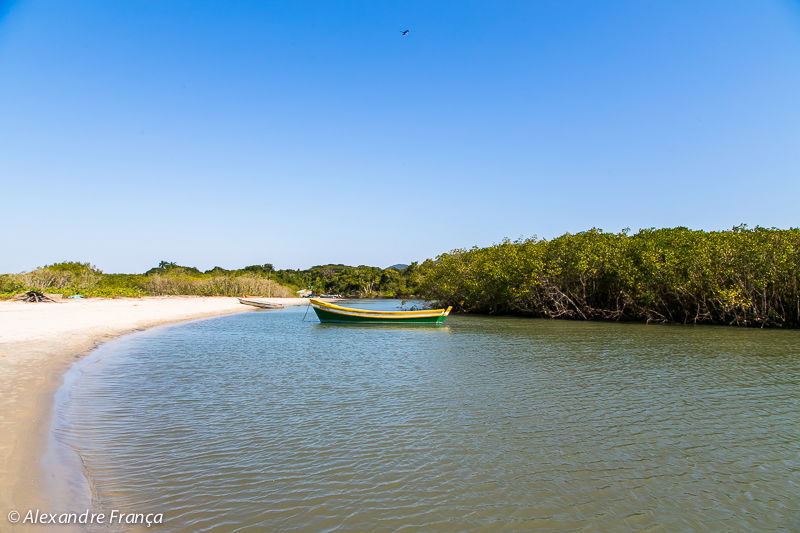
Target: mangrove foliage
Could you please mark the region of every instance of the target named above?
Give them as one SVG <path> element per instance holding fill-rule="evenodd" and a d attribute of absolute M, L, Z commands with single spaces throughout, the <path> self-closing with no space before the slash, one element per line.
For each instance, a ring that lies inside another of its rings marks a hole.
<path fill-rule="evenodd" d="M 455 250 L 421 264 L 419 295 L 460 311 L 493 314 L 516 314 L 536 317 L 754 326 L 800 327 L 800 229 L 748 228 L 743 225 L 728 231 L 695 231 L 682 227 L 667 229 L 646 229 L 632 235 L 628 232 L 608 233 L 595 229 L 550 240 L 529 239 L 512 242 L 507 240 L 490 247 Z"/>
<path fill-rule="evenodd" d="M 424 298 L 463 312 L 588 320 L 592 319 L 772 327 L 800 327 L 800 229 L 751 228 L 741 225 L 727 231 L 695 231 L 683 227 L 611 233 L 596 229 L 547 240 L 534 238 L 502 242 L 490 247 L 454 250 L 420 264 L 398 265 L 387 268 L 333 264 L 315 266 L 305 270 L 277 269 L 268 263 L 236 269 L 215 267 L 206 271 L 165 261 L 141 274 L 106 274 L 87 263 L 67 262 L 50 265 L 26 273 L 0 275 L 0 297 L 8 297 L 30 290 L 68 295 L 103 296 L 188 295 L 221 296 L 292 296 L 305 289 L 317 294 L 337 294 L 349 297 Z"/>

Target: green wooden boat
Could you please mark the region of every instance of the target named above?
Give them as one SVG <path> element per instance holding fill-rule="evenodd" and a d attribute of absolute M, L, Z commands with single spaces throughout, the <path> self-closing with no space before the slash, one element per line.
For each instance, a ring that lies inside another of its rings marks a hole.
<path fill-rule="evenodd" d="M 443 324 L 452 308 L 417 311 L 382 311 L 358 309 L 340 306 L 314 299 L 309 299 L 310 303 L 321 323 L 368 323 L 391 324 Z"/>

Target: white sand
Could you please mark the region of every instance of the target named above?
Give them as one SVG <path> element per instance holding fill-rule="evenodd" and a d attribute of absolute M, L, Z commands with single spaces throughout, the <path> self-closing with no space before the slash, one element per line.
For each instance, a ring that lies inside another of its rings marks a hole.
<path fill-rule="evenodd" d="M 66 343 L 76 336 L 84 338 L 88 335 L 95 337 L 143 328 L 167 321 L 175 321 L 204 316 L 249 310 L 235 298 L 219 297 L 149 297 L 142 298 L 98 299 L 67 299 L 52 303 L 28 303 L 0 301 L 0 358 L 3 357 L 2 344 L 12 342 L 57 340 Z"/>
<path fill-rule="evenodd" d="M 33 508 L 48 509 L 43 488 L 44 476 L 41 460 L 50 427 L 53 395 L 68 367 L 99 344 L 124 333 L 166 323 L 239 312 L 254 311 L 253 307 L 240 304 L 237 298 L 217 297 L 149 297 L 141 298 L 66 300 L 55 303 L 29 303 L 0 301 L 0 532 L 10 529 L 5 517 L 9 511 Z M 15 530 L 34 531 L 30 525 L 19 525 Z M 301 299 L 284 299 L 290 305 Z"/>

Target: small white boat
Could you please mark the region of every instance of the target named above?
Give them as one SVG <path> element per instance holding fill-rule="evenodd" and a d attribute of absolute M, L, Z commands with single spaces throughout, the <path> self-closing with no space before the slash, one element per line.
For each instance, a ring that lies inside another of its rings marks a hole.
<path fill-rule="evenodd" d="M 276 303 L 257 299 L 245 298 L 239 298 L 239 301 L 241 304 L 253 306 L 266 309 L 282 309 L 285 307 L 283 305 Z"/>

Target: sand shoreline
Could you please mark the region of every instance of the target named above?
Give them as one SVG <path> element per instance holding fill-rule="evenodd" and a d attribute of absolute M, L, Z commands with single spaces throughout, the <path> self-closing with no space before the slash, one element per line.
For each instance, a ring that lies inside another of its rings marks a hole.
<path fill-rule="evenodd" d="M 69 300 L 56 303 L 42 303 L 0 302 L 0 522 L 6 531 L 8 513 L 13 509 L 23 513 L 28 509 L 56 512 L 45 490 L 48 475 L 42 463 L 50 435 L 54 395 L 62 383 L 64 374 L 76 361 L 87 355 L 99 345 L 122 335 L 160 325 L 254 310 L 256 308 L 240 304 L 237 298 L 179 296 L 169 297 Z M 271 299 L 287 305 L 304 304 L 307 299 Z M 17 530 L 32 531 L 38 529 L 27 524 L 17 526 Z"/>

